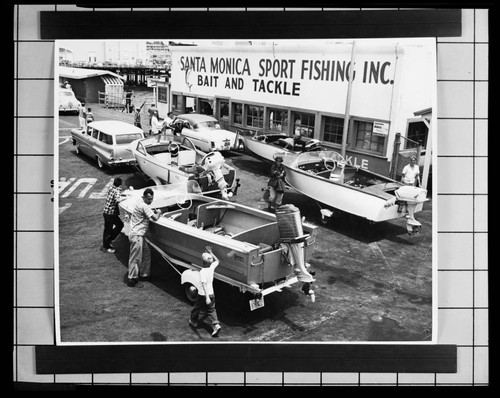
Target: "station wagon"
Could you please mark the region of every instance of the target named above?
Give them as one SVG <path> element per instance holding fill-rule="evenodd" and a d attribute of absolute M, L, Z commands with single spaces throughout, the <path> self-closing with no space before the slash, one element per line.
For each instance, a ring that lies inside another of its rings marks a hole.
<path fill-rule="evenodd" d="M 113 168 L 118 166 L 135 165 L 135 159 L 132 153 L 128 148 L 131 142 L 138 139 L 144 138 L 143 130 L 129 123 L 121 121 L 108 120 L 106 121 L 96 121 L 89 123 L 85 129 L 78 128 L 71 130 L 72 141 L 77 154 L 83 154 L 96 160 L 99 168 L 106 166 Z"/>

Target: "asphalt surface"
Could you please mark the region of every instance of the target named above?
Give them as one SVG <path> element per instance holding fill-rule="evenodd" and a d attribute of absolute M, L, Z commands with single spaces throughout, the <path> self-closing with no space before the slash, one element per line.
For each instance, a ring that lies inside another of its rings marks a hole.
<path fill-rule="evenodd" d="M 432 289 L 432 201 L 425 202 L 423 211 L 415 215 L 423 226 L 420 235 L 408 236 L 404 219 L 372 225 L 354 217 L 342 217 L 322 225 L 319 204 L 290 189 L 285 194 L 284 203 L 297 205 L 305 219 L 319 228 L 316 242 L 311 248 L 310 264 L 316 273 L 314 287 L 316 298 L 314 303 L 300 291 L 300 286 L 296 285 L 265 297 L 265 307 L 250 312 L 248 296 L 229 285 L 216 281 L 217 311 L 223 328 L 217 341 L 232 342 L 293 342 L 430 341 L 432 329 Z M 77 156 L 70 141 L 66 140 L 70 128 L 79 124 L 75 115 L 61 115 L 59 129 L 60 141 L 59 178 L 65 180 L 93 177 L 97 182 L 85 196 L 79 198 L 77 189 L 65 197 L 68 187 L 60 190 L 59 199 L 60 214 L 59 225 L 60 258 L 59 269 L 61 341 L 108 342 L 192 342 L 212 340 L 208 324 L 195 330 L 187 325 L 191 305 L 184 295 L 178 271 L 169 266 L 159 255 L 154 254 L 152 267 L 153 281 L 144 283 L 143 289 L 128 288 L 124 282 L 128 257 L 128 239 L 122 235 L 114 242 L 116 253 L 93 254 L 90 261 L 89 250 L 96 251 L 102 234 L 102 200 L 89 199 L 93 192 L 101 192 L 111 177 L 121 176 L 127 185 L 141 186 L 145 181 L 134 169 L 100 170 L 92 160 Z M 261 200 L 270 165 L 246 153 L 232 152 L 225 154 L 226 162 L 236 168 L 242 186 L 232 200 L 254 207 L 267 207 Z M 114 119 L 133 122 L 133 115 L 91 105 L 96 120 Z M 91 248 L 85 239 L 79 244 L 78 236 L 86 236 L 94 242 Z"/>

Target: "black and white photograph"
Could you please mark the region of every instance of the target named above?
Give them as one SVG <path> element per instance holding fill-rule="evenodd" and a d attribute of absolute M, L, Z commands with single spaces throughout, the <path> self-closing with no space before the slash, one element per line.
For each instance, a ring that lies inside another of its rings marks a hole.
<path fill-rule="evenodd" d="M 55 129 L 54 156 L 56 344 L 61 345 L 97 344 L 254 343 L 437 343 L 436 219 L 433 196 L 436 179 L 436 38 L 273 40 L 179 40 L 174 37 L 145 40 L 56 40 L 54 91 Z"/>

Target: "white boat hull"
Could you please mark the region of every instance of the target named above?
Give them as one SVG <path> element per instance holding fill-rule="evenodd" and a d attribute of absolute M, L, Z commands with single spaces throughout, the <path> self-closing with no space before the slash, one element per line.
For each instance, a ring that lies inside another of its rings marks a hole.
<path fill-rule="evenodd" d="M 204 193 L 215 193 L 220 192 L 222 188 L 229 192 L 236 187 L 237 182 L 235 176 L 235 169 L 224 163 L 222 155 L 217 153 L 222 160 L 220 166 L 220 173 L 227 185 L 218 185 L 223 182 L 218 180 L 214 174 L 207 173 L 207 171 L 201 164 L 203 160 L 208 154 L 195 149 L 193 144 L 185 139 L 181 139 L 182 145 L 171 140 L 180 138 L 169 136 L 163 137 L 161 135 L 156 143 L 157 138 L 150 138 L 132 143 L 130 149 L 136 161 L 136 165 L 139 170 L 158 185 L 184 183 L 189 180 L 197 180 Z M 173 141 L 179 150 L 173 157 L 168 151 L 152 152 L 155 148 L 167 147 Z M 217 154 L 213 153 L 210 156 Z"/>
<path fill-rule="evenodd" d="M 246 149 L 250 152 L 258 157 L 271 161 L 274 161 L 274 156 L 279 153 L 279 154 L 284 155 L 299 154 L 304 151 L 319 149 L 320 145 L 319 141 L 313 139 L 309 139 L 294 141 L 294 139 L 285 134 L 276 133 L 272 134 L 266 134 L 260 131 L 252 135 L 243 136 L 242 138 Z"/>
<path fill-rule="evenodd" d="M 372 185 L 358 185 L 350 183 L 335 181 L 329 178 L 329 171 L 315 173 L 299 168 L 300 157 L 287 157 L 284 163 L 286 170 L 286 182 L 297 191 L 329 207 L 375 222 L 380 222 L 405 217 L 407 213 L 401 207 L 401 200 L 395 196 L 395 191 L 404 185 L 390 179 L 367 171 L 350 168 L 353 173 L 358 172 L 366 178 L 371 178 L 378 181 Z M 414 212 L 422 211 L 423 199 L 416 204 Z"/>
<path fill-rule="evenodd" d="M 260 141 L 256 140 L 251 137 L 244 138 L 244 142 L 246 149 L 255 155 L 270 161 L 275 161 L 273 156 L 277 153 L 290 153 L 292 152 L 282 148 L 276 146 L 264 143 Z"/>

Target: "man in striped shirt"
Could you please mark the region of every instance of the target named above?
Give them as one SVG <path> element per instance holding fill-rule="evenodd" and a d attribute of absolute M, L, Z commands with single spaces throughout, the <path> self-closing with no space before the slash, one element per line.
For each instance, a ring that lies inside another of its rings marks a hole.
<path fill-rule="evenodd" d="M 108 191 L 103 211 L 104 223 L 103 244 L 100 250 L 114 254 L 115 250 L 110 243 L 119 235 L 124 225 L 119 215 L 119 209 L 118 204 L 121 197 L 121 191 L 122 179 L 118 177 L 113 180 L 113 184 Z"/>

